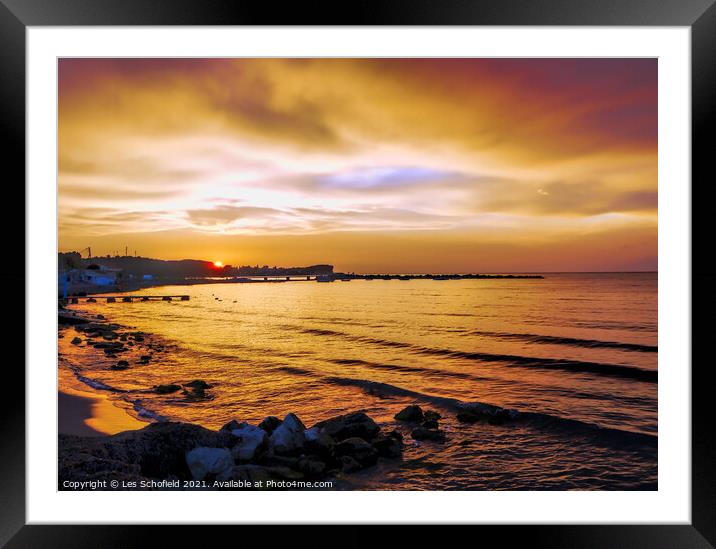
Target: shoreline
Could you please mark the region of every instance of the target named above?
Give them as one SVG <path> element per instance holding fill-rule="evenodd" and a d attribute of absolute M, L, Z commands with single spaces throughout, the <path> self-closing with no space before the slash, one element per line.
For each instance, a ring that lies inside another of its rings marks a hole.
<path fill-rule="evenodd" d="M 107 435 L 113 435 L 121 432 L 144 428 L 148 423 L 137 420 L 112 403 L 109 398 L 99 393 L 83 392 L 60 386 L 58 390 L 58 433 L 62 434 L 95 437 Z"/>
<path fill-rule="evenodd" d="M 217 431 L 194 422 L 156 421 L 145 423 L 131 416 L 99 391 L 71 388 L 70 369 L 59 368 L 66 373 L 58 375 L 58 490 L 132 489 L 161 490 L 194 489 L 232 490 L 259 489 L 349 489 L 354 481 L 372 468 L 396 467 L 402 463 L 406 436 L 430 444 L 444 444 L 447 436 L 439 413 L 413 404 L 398 412 L 391 422 L 379 424 L 361 409 L 320 421 L 309 427 L 293 412 L 282 418 L 268 416 L 255 426 L 233 418 Z M 59 310 L 61 326 L 76 328 L 90 346 L 97 346 L 111 353 L 120 352 L 128 328 L 83 311 Z M 153 390 L 181 393 L 192 399 L 204 399 L 204 390 L 213 388 L 201 380 L 181 385 L 158 385 Z M 507 418 L 496 409 L 470 412 L 470 421 L 504 422 Z M 152 335 L 141 332 L 141 344 Z"/>

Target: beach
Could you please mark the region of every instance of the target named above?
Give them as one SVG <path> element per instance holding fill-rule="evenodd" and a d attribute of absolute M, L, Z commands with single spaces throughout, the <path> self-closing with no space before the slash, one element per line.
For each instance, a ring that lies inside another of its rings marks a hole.
<path fill-rule="evenodd" d="M 58 391 L 58 433 L 65 434 L 87 436 L 98 436 L 115 434 L 123 431 L 145 427 L 146 423 L 139 421 L 115 406 L 105 397 L 97 393 L 70 392 L 69 388 L 64 391 Z"/>

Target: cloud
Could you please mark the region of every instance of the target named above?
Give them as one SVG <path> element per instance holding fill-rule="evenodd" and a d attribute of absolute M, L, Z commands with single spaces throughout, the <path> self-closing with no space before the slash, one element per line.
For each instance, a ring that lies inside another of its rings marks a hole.
<path fill-rule="evenodd" d="M 541 241 L 594 230 L 619 240 L 635 225 L 656 234 L 657 190 L 657 60 L 649 59 L 171 59 L 60 59 L 59 64 L 59 210 L 61 242 L 83 242 L 90 237 L 110 242 L 126 233 L 153 243 L 157 234 L 192 235 L 231 246 L 237 236 L 264 238 L 347 233 L 366 239 L 359 249 L 379 248 L 387 235 L 427 233 L 434 244 L 439 234 L 459 240 L 468 234 L 475 245 L 501 235 L 506 242 Z M 645 256 L 634 247 L 627 253 L 653 258 L 651 247 Z M 157 255 L 173 247 L 164 242 Z M 440 262 L 439 245 L 432 254 Z M 233 262 L 230 252 L 221 256 Z"/>
<path fill-rule="evenodd" d="M 186 213 L 188 218 L 191 223 L 199 225 L 216 225 L 227 224 L 240 219 L 260 218 L 273 217 L 283 213 L 278 210 L 267 208 L 236 206 L 223 205 L 207 209 L 188 210 Z"/>

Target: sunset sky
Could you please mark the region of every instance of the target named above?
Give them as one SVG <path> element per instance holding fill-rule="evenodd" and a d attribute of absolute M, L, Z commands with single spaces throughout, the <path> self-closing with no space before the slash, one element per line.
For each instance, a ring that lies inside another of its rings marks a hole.
<path fill-rule="evenodd" d="M 59 61 L 59 251 L 91 248 L 94 255 L 137 250 L 138 255 L 168 259 L 194 258 L 236 264 L 302 265 L 331 262 L 341 272 L 457 272 L 657 270 L 657 59 L 63 59 Z"/>

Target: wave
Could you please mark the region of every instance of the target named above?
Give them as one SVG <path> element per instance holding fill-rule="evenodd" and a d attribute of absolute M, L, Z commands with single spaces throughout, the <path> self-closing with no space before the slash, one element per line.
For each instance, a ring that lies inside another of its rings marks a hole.
<path fill-rule="evenodd" d="M 168 421 L 168 418 L 157 413 L 143 406 L 142 400 L 134 400 L 129 402 L 133 405 L 134 410 L 140 418 L 150 419 L 159 422 Z"/>
<path fill-rule="evenodd" d="M 405 349 L 415 353 L 432 356 L 438 356 L 486 362 L 499 362 L 509 366 L 563 370 L 575 373 L 586 373 L 604 376 L 624 378 L 640 381 L 654 383 L 658 382 L 658 372 L 633 366 L 550 358 L 532 357 L 517 355 L 459 351 L 449 349 L 435 348 L 365 336 L 354 335 L 334 330 L 296 327 L 300 332 L 312 335 L 338 337 L 361 343 L 367 343 L 387 347 Z"/>
<path fill-rule="evenodd" d="M 533 343 L 559 344 L 577 347 L 592 348 L 608 348 L 640 352 L 658 352 L 658 346 L 597 340 L 530 334 L 500 332 L 478 331 L 473 331 L 468 334 L 475 335 L 480 335 L 502 339 L 517 340 Z"/>
<path fill-rule="evenodd" d="M 339 365 L 358 366 L 368 369 L 392 372 L 412 373 L 432 377 L 442 378 L 446 377 L 481 382 L 493 382 L 497 379 L 468 373 L 432 368 L 381 363 L 357 359 L 329 359 L 328 362 Z M 519 384 L 523 386 L 528 385 L 543 393 L 553 394 L 562 397 L 593 400 L 606 400 L 613 403 L 620 402 L 627 405 L 645 407 L 656 405 L 654 399 L 647 397 L 617 395 L 609 393 L 578 391 L 556 387 L 530 383 L 524 380 L 513 380 L 508 382 Z M 508 380 L 499 379 L 503 383 Z"/>
<path fill-rule="evenodd" d="M 362 366 L 368 368 L 386 371 L 412 373 L 430 376 L 447 377 L 470 380 L 481 381 L 488 381 L 492 378 L 473 375 L 468 373 L 434 369 L 421 367 L 379 363 L 357 359 L 334 359 L 329 362 L 340 365 L 351 365 Z"/>
<path fill-rule="evenodd" d="M 466 402 L 453 398 L 430 395 L 389 384 L 362 379 L 339 377 L 330 377 L 325 380 L 333 384 L 358 387 L 372 395 L 381 396 L 405 396 L 456 412 L 474 411 L 483 414 L 506 414 L 512 421 L 544 429 L 556 430 L 589 438 L 591 443 L 599 443 L 622 448 L 629 446 L 645 447 L 656 449 L 658 442 L 658 437 L 654 435 L 609 427 L 605 427 L 579 420 L 546 413 L 517 410 L 477 401 Z"/>
<path fill-rule="evenodd" d="M 76 379 L 88 386 L 94 389 L 98 390 L 102 390 L 117 393 L 126 393 L 127 391 L 122 389 L 116 388 L 112 386 L 106 384 L 100 381 L 89 378 L 85 376 L 79 374 L 75 372 Z"/>

